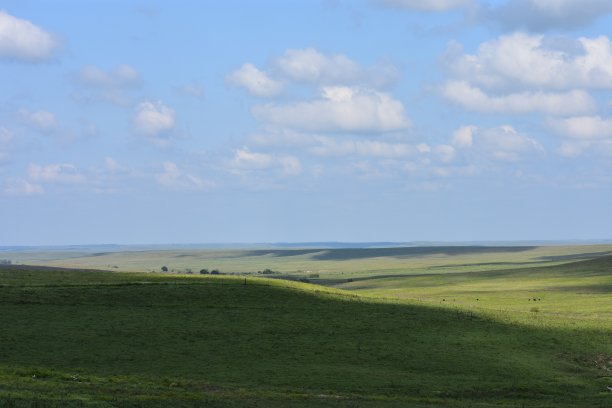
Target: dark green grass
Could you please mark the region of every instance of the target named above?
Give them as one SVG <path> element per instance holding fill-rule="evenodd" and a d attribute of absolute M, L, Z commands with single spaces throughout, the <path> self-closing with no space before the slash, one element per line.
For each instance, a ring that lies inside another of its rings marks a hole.
<path fill-rule="evenodd" d="M 259 279 L 182 277 L 95 272 L 15 270 L 0 270 L 0 406 L 147 406 L 343 406 L 350 407 L 409 406 L 608 407 L 612 404 L 608 366 L 612 351 L 609 330 L 539 328 L 507 323 L 469 312 L 363 298 L 348 293 L 309 285 Z"/>

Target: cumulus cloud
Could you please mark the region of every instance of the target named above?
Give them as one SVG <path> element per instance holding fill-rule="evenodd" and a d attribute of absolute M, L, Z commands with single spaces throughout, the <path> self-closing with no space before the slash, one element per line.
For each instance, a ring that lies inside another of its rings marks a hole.
<path fill-rule="evenodd" d="M 44 193 L 44 189 L 41 185 L 30 183 L 29 181 L 21 179 L 10 179 L 6 182 L 6 186 L 3 190 L 3 194 L 9 196 L 24 196 L 39 195 Z"/>
<path fill-rule="evenodd" d="M 468 149 L 473 149 L 480 152 L 486 156 L 491 157 L 497 160 L 514 162 L 520 160 L 526 155 L 544 151 L 542 145 L 534 139 L 524 134 L 517 131 L 513 126 L 507 125 L 491 128 L 480 128 L 476 126 L 471 125 L 458 128 L 453 134 L 452 140 L 454 145 L 459 148 Z"/>
<path fill-rule="evenodd" d="M 349 85 L 358 83 L 363 84 L 370 84 L 374 86 L 382 86 L 395 80 L 399 75 L 396 68 L 390 64 L 380 64 L 369 67 L 363 67 L 353 60 L 342 54 L 325 54 L 313 48 L 305 49 L 288 49 L 283 55 L 276 59 L 274 64 L 278 72 L 289 80 L 301 83 L 307 83 L 323 85 Z"/>
<path fill-rule="evenodd" d="M 356 62 L 341 54 L 326 55 L 312 48 L 306 49 L 289 49 L 280 57 L 276 61 L 276 65 L 281 72 L 294 81 L 318 83 L 323 82 L 335 82 L 359 76 L 361 68 Z"/>
<path fill-rule="evenodd" d="M 10 142 L 11 141 L 13 137 L 13 133 L 8 129 L 6 127 L 0 126 L 0 145 L 6 144 Z"/>
<path fill-rule="evenodd" d="M 85 178 L 74 165 L 66 163 L 59 163 L 55 164 L 44 165 L 34 164 L 30 164 L 28 167 L 28 178 L 33 181 L 51 183 L 57 183 L 72 184 L 84 182 Z"/>
<path fill-rule="evenodd" d="M 204 180 L 199 177 L 186 172 L 180 169 L 176 163 L 169 161 L 163 162 L 163 172 L 156 175 L 156 181 L 161 185 L 168 188 L 179 189 L 188 189 L 199 190 L 212 187 L 212 183 Z"/>
<path fill-rule="evenodd" d="M 590 113 L 596 110 L 596 104 L 594 100 L 587 92 L 578 90 L 566 92 L 521 92 L 498 96 L 490 96 L 480 89 L 464 81 L 448 81 L 442 88 L 442 95 L 448 100 L 458 104 L 469 110 L 484 113 L 515 114 L 542 113 L 553 115 L 566 115 Z"/>
<path fill-rule="evenodd" d="M 594 38 L 579 38 L 578 40 L 521 33 L 513 33 L 481 44 L 475 54 L 464 54 L 457 43 L 452 43 L 447 53 L 446 64 L 449 69 L 456 77 L 488 88 L 513 87 L 519 86 L 561 89 L 574 89 L 580 87 L 611 89 L 612 85 L 612 41 L 605 35 Z"/>
<path fill-rule="evenodd" d="M 276 96 L 282 91 L 283 87 L 282 82 L 273 79 L 266 73 L 257 69 L 254 65 L 247 63 L 240 68 L 236 70 L 227 76 L 226 80 L 233 85 L 245 88 L 250 93 L 255 96 L 266 98 Z"/>
<path fill-rule="evenodd" d="M 455 157 L 455 149 L 453 146 L 447 145 L 439 145 L 434 148 L 434 151 L 441 161 L 445 163 L 449 163 L 452 162 Z"/>
<path fill-rule="evenodd" d="M 460 148 L 468 148 L 472 146 L 473 142 L 474 134 L 477 129 L 477 126 L 462 126 L 456 130 L 453 134 L 452 139 L 452 143 L 455 147 Z"/>
<path fill-rule="evenodd" d="M 59 46 L 59 42 L 54 35 L 35 25 L 28 20 L 20 19 L 9 14 L 5 10 L 0 10 L 0 58 L 31 62 L 37 62 L 50 59 Z"/>
<path fill-rule="evenodd" d="M 89 66 L 82 68 L 78 75 L 79 81 L 85 84 L 102 87 L 123 87 L 137 85 L 140 81 L 140 76 L 137 70 L 128 65 L 121 65 L 113 69 L 106 71 L 95 66 Z"/>
<path fill-rule="evenodd" d="M 379 3 L 385 6 L 396 8 L 411 9 L 417 10 L 438 12 L 461 8 L 473 4 L 473 0 L 379 0 Z"/>
<path fill-rule="evenodd" d="M 104 163 L 106 168 L 109 172 L 114 173 L 122 172 L 127 170 L 127 168 L 111 157 L 105 157 Z"/>
<path fill-rule="evenodd" d="M 8 153 L 4 150 L 11 140 L 12 140 L 13 136 L 12 132 L 8 129 L 4 127 L 0 126 L 0 163 L 8 158 Z"/>
<path fill-rule="evenodd" d="M 251 152 L 247 147 L 235 150 L 234 155 L 230 162 L 230 167 L 233 172 L 241 174 L 245 171 L 256 170 L 262 170 L 278 168 L 285 175 L 296 175 L 302 172 L 302 168 L 299 159 L 293 156 L 287 155 L 278 155 L 265 153 Z"/>
<path fill-rule="evenodd" d="M 403 143 L 391 143 L 373 140 L 338 140 L 328 137 L 317 137 L 314 141 L 316 144 L 308 149 L 310 153 L 321 156 L 350 156 L 352 155 L 378 157 L 404 157 L 414 154 L 416 150 L 413 146 Z"/>
<path fill-rule="evenodd" d="M 323 53 L 313 48 L 304 49 L 288 49 L 280 56 L 273 60 L 268 70 L 262 71 L 249 62 L 227 76 L 226 79 L 230 84 L 244 88 L 254 96 L 268 98 L 279 95 L 286 87 L 292 84 L 306 84 L 318 86 L 358 85 L 364 87 L 380 87 L 388 85 L 397 79 L 399 75 L 397 68 L 390 63 L 382 62 L 366 68 L 343 54 Z"/>
<path fill-rule="evenodd" d="M 180 87 L 180 91 L 185 94 L 196 98 L 201 98 L 204 94 L 204 90 L 201 84 L 200 84 L 196 82 L 191 82 Z"/>
<path fill-rule="evenodd" d="M 255 106 L 252 111 L 253 115 L 259 120 L 275 125 L 308 131 L 337 132 L 384 132 L 404 129 L 410 126 L 410 122 L 405 115 L 403 104 L 388 94 L 372 90 L 349 87 L 324 87 L 320 99 L 307 102 L 301 102 L 285 105 L 268 104 Z"/>
<path fill-rule="evenodd" d="M 509 30 L 528 30 L 532 31 L 561 30 L 570 30 L 587 26 L 599 17 L 612 12 L 612 3 L 608 0 L 509 0 L 496 6 L 488 8 L 483 14 L 483 18 L 496 21 L 503 27 Z"/>
<path fill-rule="evenodd" d="M 520 133 L 510 125 L 504 125 L 496 128 L 486 129 L 481 131 L 479 136 L 482 140 L 483 147 L 492 153 L 493 157 L 499 160 L 508 161 L 516 161 L 520 159 L 523 154 L 543 151 L 543 147 L 534 139 Z"/>
<path fill-rule="evenodd" d="M 126 96 L 126 91 L 132 88 L 138 87 L 141 83 L 140 75 L 136 69 L 128 65 L 120 65 L 113 69 L 107 70 L 91 65 L 81 69 L 76 76 L 78 83 L 84 86 L 80 91 L 76 92 L 72 95 L 75 100 L 79 102 L 88 102 L 94 100 L 101 100 L 123 106 L 132 105 L 130 98 Z"/>
<path fill-rule="evenodd" d="M 599 116 L 580 116 L 574 117 L 551 120 L 552 127 L 560 134 L 576 139 L 591 140 L 612 138 L 612 118 L 607 118 L 605 119 Z"/>
<path fill-rule="evenodd" d="M 155 102 L 146 100 L 138 104 L 132 121 L 132 125 L 135 132 L 143 136 L 147 137 L 156 144 L 163 146 L 168 143 L 167 135 L 174 129 L 176 120 L 174 110 L 166 106 L 160 101 Z"/>
<path fill-rule="evenodd" d="M 58 129 L 59 125 L 57 120 L 54 114 L 50 112 L 45 110 L 41 110 L 32 112 L 25 108 L 21 109 L 17 112 L 17 118 L 19 122 L 33 129 L 37 130 L 41 132 L 51 132 Z"/>
<path fill-rule="evenodd" d="M 569 157 L 576 157 L 588 151 L 593 151 L 599 154 L 612 155 L 612 118 L 603 118 L 599 116 L 579 116 L 560 119 L 554 119 L 550 121 L 550 125 L 555 132 L 566 138 L 560 145 L 559 152 L 562 156 Z"/>

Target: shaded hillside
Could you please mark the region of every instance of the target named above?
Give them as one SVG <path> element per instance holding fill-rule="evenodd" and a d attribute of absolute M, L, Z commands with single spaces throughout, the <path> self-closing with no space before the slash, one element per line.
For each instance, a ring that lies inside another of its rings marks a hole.
<path fill-rule="evenodd" d="M 45 271 L 3 270 L 0 291 L 0 389 L 0 402 L 49 406 L 54 398 L 59 406 L 220 406 L 407 406 L 468 406 L 474 402 L 486 406 L 548 406 L 552 407 L 609 406 L 611 401 L 604 375 L 608 357 L 612 356 L 609 333 L 604 330 L 571 330 L 531 328 L 489 319 L 468 312 L 364 299 L 345 292 L 308 285 L 258 279 L 186 278 L 92 272 L 71 272 Z"/>

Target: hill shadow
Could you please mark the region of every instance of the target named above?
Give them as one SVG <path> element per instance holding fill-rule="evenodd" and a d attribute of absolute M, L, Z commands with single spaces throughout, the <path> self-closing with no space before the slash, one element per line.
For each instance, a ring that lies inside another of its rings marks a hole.
<path fill-rule="evenodd" d="M 592 383 L 593 368 L 585 363 L 605 338 L 605 333 L 585 330 L 580 332 L 547 327 L 529 327 L 487 318 L 472 313 L 423 305 L 391 303 L 360 298 L 349 293 L 327 294 L 318 292 L 316 286 L 297 289 L 254 279 L 245 284 L 237 280 L 209 279 L 159 279 L 146 283 L 138 276 L 139 284 L 74 287 L 49 286 L 35 291 L 2 287 L 0 323 L 3 333 L 2 363 L 11 367 L 36 367 L 86 376 L 139 376 L 170 385 L 171 394 L 202 392 L 203 384 L 223 384 L 246 390 L 262 391 L 273 389 L 295 395 L 345 394 L 363 398 L 383 396 L 393 398 L 432 398 L 449 407 L 448 401 L 460 402 L 465 407 L 465 399 L 483 402 L 520 401 L 527 406 L 572 406 L 566 401 L 579 400 L 585 406 L 594 407 L 592 396 L 597 388 Z M 32 382 L 32 371 L 23 370 L 24 381 Z M 62 388 L 78 383 L 61 380 Z M 385 399 L 377 400 L 384 407 Z"/>
<path fill-rule="evenodd" d="M 311 249 L 286 249 L 254 250 L 241 252 L 242 256 L 266 256 L 287 257 L 313 254 L 312 258 L 316 260 L 348 260 L 387 257 L 403 259 L 417 256 L 438 255 L 459 255 L 470 254 L 503 253 L 523 252 L 537 248 L 536 246 L 504 246 L 500 247 L 478 246 L 439 246 L 435 247 L 401 247 L 379 248 L 345 248 L 331 249 L 327 248 Z"/>
<path fill-rule="evenodd" d="M 453 256 L 469 254 L 504 253 L 510 253 L 528 251 L 538 247 L 532 246 L 511 246 L 499 247 L 477 246 L 442 246 L 438 247 L 411 247 L 389 248 L 344 249 L 328 250 L 312 257 L 318 260 L 349 260 L 371 258 L 381 257 L 408 258 L 417 256 L 438 255 L 446 255 Z"/>

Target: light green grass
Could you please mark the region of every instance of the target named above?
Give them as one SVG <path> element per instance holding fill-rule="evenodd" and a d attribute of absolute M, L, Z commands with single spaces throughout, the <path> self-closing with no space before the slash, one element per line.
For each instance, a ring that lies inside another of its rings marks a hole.
<path fill-rule="evenodd" d="M 488 247 L 434 247 L 353 249 L 237 250 L 165 250 L 116 252 L 36 251 L 5 252 L 0 256 L 20 263 L 51 266 L 145 272 L 158 271 L 163 266 L 180 273 L 189 268 L 196 272 L 203 268 L 220 270 L 227 273 L 254 273 L 267 268 L 286 274 L 306 277 L 316 273 L 323 279 L 333 279 L 379 275 L 424 274 L 454 273 L 510 269 L 561 264 L 576 259 L 588 259 L 598 255 L 612 254 L 612 245 L 584 245 L 578 246 Z"/>
<path fill-rule="evenodd" d="M 588 261 L 573 262 L 562 265 L 533 268 L 525 268 L 501 271 L 478 271 L 449 274 L 355 279 L 351 282 L 339 281 L 337 286 L 371 296 L 418 300 L 428 304 L 438 304 L 439 306 L 483 311 L 490 313 L 497 312 L 507 315 L 513 311 L 512 318 L 537 324 L 575 325 L 581 327 L 602 327 L 612 331 L 612 257 L 605 257 Z"/>
<path fill-rule="evenodd" d="M 0 357 L 0 406 L 105 406 L 224 406 L 471 407 L 611 407 L 612 333 L 612 260 L 609 246 L 568 246 L 562 247 L 492 248 L 467 247 L 353 250 L 163 251 L 88 254 L 19 252 L 11 257 L 18 262 L 146 271 L 163 264 L 175 270 L 217 268 L 225 272 L 250 273 L 267 268 L 300 278 L 317 272 L 321 286 L 241 276 L 220 277 L 148 273 L 111 273 L 96 271 L 34 270 L 25 266 L 0 270 Z"/>
<path fill-rule="evenodd" d="M 519 308 L 520 295 L 534 285 L 547 294 L 545 283 L 566 276 L 575 282 L 564 291 L 576 311 L 582 308 L 576 288 L 604 284 L 609 266 L 602 260 L 595 264 L 583 263 L 565 267 L 551 276 L 545 267 L 534 273 L 530 286 L 520 282 L 529 271 L 474 273 L 474 283 L 469 276 L 449 275 L 439 286 L 424 280 L 418 285 L 376 279 L 351 282 L 350 287 L 368 294 L 365 298 L 353 292 L 279 280 L 236 277 L 213 277 L 17 269 L 0 269 L 0 405 L 20 407 L 83 406 L 183 407 L 212 406 L 306 407 L 311 406 L 372 407 L 611 407 L 612 395 L 605 387 L 611 385 L 612 333 L 603 303 L 584 301 L 584 319 L 572 319 L 561 307 L 563 300 L 540 302 L 541 312 L 529 312 Z M 469 296 L 491 293 L 502 294 L 501 282 L 509 288 L 508 308 L 498 301 L 494 308 L 469 304 Z M 439 295 L 452 292 L 461 300 L 440 302 Z M 399 301 L 388 294 L 399 285 L 403 293 Z M 588 293 L 594 299 L 607 294 Z M 365 282 L 378 285 L 366 290 Z M 418 286 L 419 296 L 409 295 Z M 582 276 L 589 282 L 581 287 Z"/>

